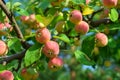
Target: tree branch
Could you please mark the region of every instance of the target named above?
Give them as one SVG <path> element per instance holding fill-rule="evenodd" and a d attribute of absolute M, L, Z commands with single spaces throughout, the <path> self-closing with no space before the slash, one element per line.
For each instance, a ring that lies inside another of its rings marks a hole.
<path fill-rule="evenodd" d="M 16 54 L 6 57 L 5 57 L 0 60 L 0 64 L 3 64 L 4 62 L 8 63 L 12 61 L 13 60 L 18 59 L 19 60 L 23 58 L 25 54 L 26 50 L 21 51 L 23 52 L 17 53 Z"/>
<path fill-rule="evenodd" d="M 17 35 L 17 37 L 23 40 L 24 40 L 23 37 L 23 35 L 19 28 L 19 26 L 18 26 L 16 21 L 13 15 L 7 8 L 3 1 L 5 0 L 1 1 L 3 0 L 0 0 L 0 6 L 1 8 L 7 16 L 12 24 L 15 31 Z"/>

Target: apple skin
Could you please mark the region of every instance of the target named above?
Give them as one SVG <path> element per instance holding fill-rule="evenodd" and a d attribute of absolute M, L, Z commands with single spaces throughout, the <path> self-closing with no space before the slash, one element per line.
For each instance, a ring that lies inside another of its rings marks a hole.
<path fill-rule="evenodd" d="M 86 0 L 86 4 L 89 4 L 91 0 Z"/>
<path fill-rule="evenodd" d="M 21 71 L 21 75 L 24 80 L 35 80 L 39 77 L 39 73 L 34 71 L 35 72 L 31 73 L 26 69 L 28 68 L 23 68 Z"/>
<path fill-rule="evenodd" d="M 20 18 L 22 22 L 28 24 L 29 22 L 29 16 L 21 16 Z"/>
<path fill-rule="evenodd" d="M 104 33 L 100 33 L 100 32 L 95 35 L 96 46 L 99 47 L 103 47 L 107 45 L 108 43 L 108 39 L 107 37 Z"/>
<path fill-rule="evenodd" d="M 55 58 L 50 59 L 48 63 L 48 68 L 53 71 L 55 71 L 59 70 L 63 67 L 63 63 L 64 63 L 62 59 L 58 57 L 53 57 Z"/>
<path fill-rule="evenodd" d="M 0 73 L 0 80 L 14 80 L 14 76 L 12 72 L 8 70 L 4 70 L 4 71 Z"/>
<path fill-rule="evenodd" d="M 82 21 L 82 13 L 78 10 L 73 10 L 70 14 L 70 19 L 69 19 L 72 23 L 77 24 L 81 21 Z"/>
<path fill-rule="evenodd" d="M 83 35 L 86 34 L 89 30 L 89 26 L 87 22 L 83 21 L 82 20 L 79 24 L 75 25 L 75 30 L 78 34 L 79 33 Z"/>
<path fill-rule="evenodd" d="M 49 41 L 45 43 L 43 48 L 42 51 L 48 58 L 52 58 L 57 56 L 59 53 L 59 46 L 57 42 L 53 41 Z"/>
<path fill-rule="evenodd" d="M 2 23 L 0 23 L 0 30 L 3 30 L 4 28 L 4 24 Z"/>
<path fill-rule="evenodd" d="M 55 25 L 55 29 L 58 30 L 56 31 L 60 33 L 64 31 L 64 29 L 65 21 L 61 21 L 57 22 L 57 24 Z"/>
<path fill-rule="evenodd" d="M 0 41 L 0 56 L 2 56 L 6 54 L 8 50 L 8 48 L 5 42 L 1 40 Z"/>
<path fill-rule="evenodd" d="M 119 0 L 102 0 L 103 5 L 108 8 L 112 8 L 116 6 L 118 1 Z"/>
<path fill-rule="evenodd" d="M 50 41 L 51 37 L 51 34 L 47 28 L 40 28 L 42 29 L 38 29 L 36 32 L 36 36 L 35 36 L 37 41 L 42 44 L 44 44 L 49 41 Z"/>

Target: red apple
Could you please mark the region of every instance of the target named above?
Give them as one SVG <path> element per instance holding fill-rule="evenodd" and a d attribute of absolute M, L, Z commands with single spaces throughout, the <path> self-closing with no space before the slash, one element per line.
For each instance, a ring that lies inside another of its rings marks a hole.
<path fill-rule="evenodd" d="M 78 10 L 73 10 L 70 14 L 70 21 L 75 24 L 78 24 L 81 20 L 82 22 L 82 13 Z"/>
<path fill-rule="evenodd" d="M 43 44 L 49 41 L 51 37 L 51 34 L 47 28 L 40 28 L 42 29 L 38 29 L 36 32 L 36 36 L 35 36 L 37 41 L 40 43 L 44 43 Z"/>
<path fill-rule="evenodd" d="M 4 71 L 0 73 L 0 80 L 14 80 L 14 76 L 12 72 L 8 70 L 4 70 Z"/>
<path fill-rule="evenodd" d="M 102 0 L 103 5 L 108 8 L 112 8 L 116 6 L 118 1 L 119 0 Z"/>
<path fill-rule="evenodd" d="M 0 56 L 5 55 L 8 50 L 8 48 L 5 42 L 1 40 L 0 41 Z"/>
<path fill-rule="evenodd" d="M 107 45 L 108 43 L 108 39 L 107 37 L 104 33 L 100 33 L 100 32 L 95 35 L 96 46 L 99 47 L 103 47 Z"/>
<path fill-rule="evenodd" d="M 87 22 L 83 21 L 79 22 L 81 23 L 75 25 L 75 30 L 78 34 L 79 33 L 83 35 L 86 34 L 89 30 L 89 26 Z"/>
<path fill-rule="evenodd" d="M 51 59 L 50 60 L 48 63 L 48 68 L 53 71 L 56 71 L 62 68 L 60 67 L 63 67 L 63 60 L 62 59 L 58 57 L 55 57 Z"/>
<path fill-rule="evenodd" d="M 53 41 L 49 41 L 45 43 L 43 49 L 42 50 L 45 55 L 50 58 L 56 57 L 59 53 L 59 46 L 57 42 Z"/>

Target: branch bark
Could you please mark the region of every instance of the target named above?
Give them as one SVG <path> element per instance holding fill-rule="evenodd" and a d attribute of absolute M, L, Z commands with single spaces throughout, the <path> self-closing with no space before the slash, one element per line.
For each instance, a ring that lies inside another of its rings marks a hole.
<path fill-rule="evenodd" d="M 1 8 L 7 16 L 12 24 L 16 34 L 17 34 L 17 37 L 23 40 L 24 40 L 23 35 L 14 17 L 12 13 L 12 11 L 11 13 L 9 9 L 8 11 L 8 9 L 2 0 L 0 0 L 0 6 Z"/>
<path fill-rule="evenodd" d="M 16 54 L 6 57 L 5 57 L 0 60 L 0 64 L 3 64 L 4 62 L 8 63 L 12 61 L 13 60 L 17 59 L 20 60 L 24 57 L 26 50 L 21 51 L 23 52 L 17 53 Z"/>

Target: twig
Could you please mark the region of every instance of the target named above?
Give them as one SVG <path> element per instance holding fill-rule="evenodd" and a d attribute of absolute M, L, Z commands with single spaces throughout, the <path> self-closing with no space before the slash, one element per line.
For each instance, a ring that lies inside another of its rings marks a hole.
<path fill-rule="evenodd" d="M 0 64 L 3 64 L 4 62 L 8 63 L 12 61 L 13 60 L 17 59 L 20 60 L 24 57 L 26 50 L 21 51 L 23 52 L 17 53 L 16 54 L 6 57 L 2 58 L 2 60 L 0 60 Z"/>

